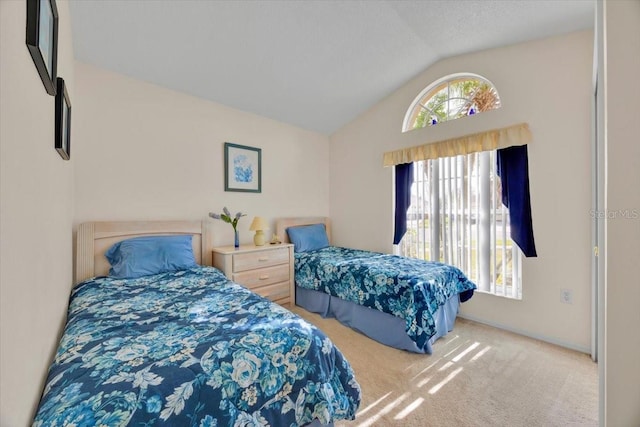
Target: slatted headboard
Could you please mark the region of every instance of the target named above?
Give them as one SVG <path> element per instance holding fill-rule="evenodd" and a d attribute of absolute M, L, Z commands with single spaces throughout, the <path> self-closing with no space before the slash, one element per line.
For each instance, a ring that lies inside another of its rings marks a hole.
<path fill-rule="evenodd" d="M 182 235 L 189 234 L 193 236 L 193 247 L 196 263 L 203 265 L 212 265 L 211 253 L 212 241 L 207 220 L 200 221 L 127 221 L 105 222 L 89 222 L 80 224 L 77 231 L 76 264 L 76 270 L 75 283 L 100 275 L 107 275 L 110 266 L 104 254 L 108 248 L 120 241 L 135 237 L 158 235 Z"/>
<path fill-rule="evenodd" d="M 330 219 L 327 217 L 294 217 L 290 218 L 281 218 L 276 220 L 276 234 L 281 242 L 286 243 L 290 243 L 286 229 L 290 227 L 318 224 L 324 224 L 329 242 L 331 242 L 331 228 Z"/>

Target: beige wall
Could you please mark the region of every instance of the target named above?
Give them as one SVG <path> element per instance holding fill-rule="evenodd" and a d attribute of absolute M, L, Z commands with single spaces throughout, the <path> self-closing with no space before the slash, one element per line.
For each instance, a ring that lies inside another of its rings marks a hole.
<path fill-rule="evenodd" d="M 605 286 L 604 293 L 606 302 L 604 320 L 605 333 L 604 352 L 604 366 L 601 370 L 601 378 L 604 382 L 604 421 L 606 426 L 640 426 L 640 281 L 638 273 L 638 263 L 640 259 L 640 153 L 640 115 L 636 107 L 640 94 L 640 1 L 606 1 L 604 3 L 604 50 L 606 61 L 604 70 L 604 96 L 606 168 L 605 184 L 606 200 Z"/>
<path fill-rule="evenodd" d="M 248 229 L 254 215 L 263 216 L 273 224 L 276 217 L 294 215 L 328 215 L 329 193 L 329 142 L 325 136 L 136 80 L 82 63 L 76 63 L 76 82 L 78 95 L 76 103 L 76 135 L 83 143 L 75 149 L 75 223 L 93 220 L 202 219 L 211 211 L 220 213 L 225 205 L 234 213 L 241 210 L 249 215 L 239 222 L 240 242 L 252 242 L 253 233 Z M 225 141 L 262 148 L 262 193 L 224 192 L 223 145 Z M 223 245 L 233 244 L 232 226 L 221 221 L 213 220 L 214 244 Z"/>
<path fill-rule="evenodd" d="M 529 157 L 534 229 L 539 258 L 523 259 L 523 299 L 518 301 L 477 293 L 471 301 L 463 305 L 462 314 L 466 317 L 513 330 L 588 352 L 590 341 L 590 173 L 593 33 L 588 31 L 450 58 L 436 63 L 357 119 L 331 136 L 331 213 L 336 244 L 374 250 L 391 252 L 393 219 L 392 168 L 382 168 L 382 154 L 386 151 L 522 122 L 529 123 L 535 139 L 529 148 Z M 401 127 L 407 108 L 422 89 L 439 77 L 458 72 L 478 73 L 492 81 L 499 90 L 503 107 L 499 110 L 402 134 Z M 564 287 L 573 290 L 573 305 L 560 303 L 560 292 Z"/>
<path fill-rule="evenodd" d="M 58 335 L 66 314 L 67 301 L 72 283 L 72 267 L 73 167 L 75 160 L 72 149 L 72 161 L 63 161 L 54 148 L 54 98 L 46 93 L 25 43 L 26 1 L 0 1 L 0 262 L 0 316 L 1 320 L 0 405 L 0 426 L 21 426 L 29 424 L 40 397 L 46 371 L 57 345 Z M 75 100 L 73 58 L 68 1 L 57 0 L 59 15 L 58 75 L 65 79 L 74 114 Z M 72 131 L 72 148 L 76 141 Z"/>

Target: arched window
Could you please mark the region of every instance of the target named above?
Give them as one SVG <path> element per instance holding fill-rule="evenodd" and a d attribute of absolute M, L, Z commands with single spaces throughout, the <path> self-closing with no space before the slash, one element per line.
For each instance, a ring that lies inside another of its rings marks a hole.
<path fill-rule="evenodd" d="M 459 268 L 477 285 L 479 291 L 517 299 L 522 299 L 521 249 L 512 239 L 512 223 L 507 200 L 509 191 L 503 195 L 502 176 L 510 176 L 504 167 L 524 164 L 526 177 L 516 183 L 511 180 L 512 190 L 520 185 L 523 200 L 529 201 L 526 144 L 524 154 L 518 152 L 518 160 L 504 160 L 507 155 L 502 148 L 512 149 L 511 144 L 505 147 L 486 145 L 476 139 L 464 137 L 417 147 L 415 153 L 408 149 L 409 158 L 396 162 L 396 180 L 402 170 L 400 181 L 396 181 L 396 197 L 400 194 L 401 200 L 408 201 L 396 209 L 396 222 L 401 224 L 400 232 L 394 238 L 394 243 L 399 244 L 399 253 L 406 256 L 452 264 Z M 499 108 L 501 103 L 498 92 L 492 83 L 481 76 L 466 73 L 447 76 L 431 84 L 418 95 L 407 112 L 403 125 L 403 132 Z M 531 240 L 520 239 L 527 251 L 527 256 L 536 256 L 531 227 Z M 514 229 L 518 232 L 523 229 L 520 215 Z M 510 140 L 515 137 L 505 134 L 505 139 Z"/>
<path fill-rule="evenodd" d="M 452 120 L 494 109 L 500 108 L 500 97 L 494 85 L 488 80 L 478 75 L 472 74 L 453 74 L 436 81 L 423 90 L 413 102 L 407 112 L 403 124 L 403 132 L 432 125 L 446 121 Z"/>

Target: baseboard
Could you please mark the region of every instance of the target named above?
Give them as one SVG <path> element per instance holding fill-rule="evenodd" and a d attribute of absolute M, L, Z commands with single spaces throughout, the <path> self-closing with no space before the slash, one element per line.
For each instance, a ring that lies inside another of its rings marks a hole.
<path fill-rule="evenodd" d="M 581 346 L 569 343 L 559 340 L 541 335 L 535 334 L 505 325 L 466 315 L 458 313 L 458 317 L 493 327 L 504 330 L 538 340 L 583 353 L 590 355 L 590 347 Z"/>

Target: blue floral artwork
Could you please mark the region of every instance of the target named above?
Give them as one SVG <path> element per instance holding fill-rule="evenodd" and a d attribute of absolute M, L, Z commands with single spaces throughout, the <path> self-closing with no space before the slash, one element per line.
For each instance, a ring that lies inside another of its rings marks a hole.
<path fill-rule="evenodd" d="M 234 173 L 235 179 L 237 182 L 248 183 L 252 182 L 253 178 L 253 170 L 252 165 L 247 156 L 243 154 L 234 157 L 233 161 Z"/>
<path fill-rule="evenodd" d="M 225 191 L 252 192 L 261 193 L 261 149 L 252 147 L 239 145 L 231 143 L 224 143 L 225 155 Z"/>

